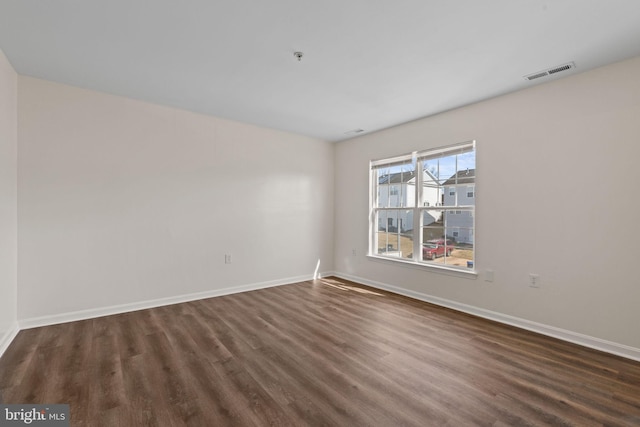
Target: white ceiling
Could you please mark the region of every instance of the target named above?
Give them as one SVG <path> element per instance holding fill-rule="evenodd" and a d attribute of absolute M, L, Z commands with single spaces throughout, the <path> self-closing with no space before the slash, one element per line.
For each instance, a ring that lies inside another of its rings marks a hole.
<path fill-rule="evenodd" d="M 334 141 L 348 138 L 345 132 L 359 128 L 370 132 L 617 61 L 640 55 L 640 0 L 627 0 L 247 0 L 0 0 L 0 47 L 19 74 L 26 75 Z M 573 61 L 577 68 L 553 77 L 528 82 L 522 76 Z M 301 63 L 294 58 L 294 51 L 305 52 Z"/>

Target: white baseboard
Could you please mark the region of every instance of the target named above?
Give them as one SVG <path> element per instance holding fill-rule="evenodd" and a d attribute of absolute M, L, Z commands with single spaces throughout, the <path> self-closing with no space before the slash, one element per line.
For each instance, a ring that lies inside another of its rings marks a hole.
<path fill-rule="evenodd" d="M 9 330 L 0 338 L 0 358 L 2 356 L 9 346 L 15 337 L 16 337 L 20 330 L 17 322 L 14 322 L 11 326 Z"/>
<path fill-rule="evenodd" d="M 23 319 L 19 320 L 19 329 L 26 329 L 94 318 L 146 309 L 175 304 L 209 298 L 261 289 L 295 283 L 314 279 L 313 275 L 305 275 L 244 285 L 212 290 L 203 292 L 187 294 L 132 303 L 64 313 L 39 317 Z M 333 272 L 321 273 L 320 277 L 325 277 L 333 274 Z"/>
<path fill-rule="evenodd" d="M 601 339 L 559 328 L 496 312 L 438 297 L 367 279 L 343 273 L 335 272 L 334 276 L 398 294 L 473 315 L 559 339 L 640 362 L 640 349 L 633 347 Z"/>

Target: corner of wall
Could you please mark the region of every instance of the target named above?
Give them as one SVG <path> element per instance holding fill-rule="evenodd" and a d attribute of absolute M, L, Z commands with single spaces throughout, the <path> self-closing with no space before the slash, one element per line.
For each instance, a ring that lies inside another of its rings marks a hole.
<path fill-rule="evenodd" d="M 0 49 L 0 93 L 4 94 L 0 102 L 0 202 L 0 234 L 4 237 L 0 242 L 0 357 L 18 333 L 17 312 L 17 295 L 18 291 L 17 274 L 17 151 L 18 147 L 17 128 L 17 85 L 18 75 L 4 54 Z"/>
<path fill-rule="evenodd" d="M 16 320 L 4 334 L 0 339 L 0 356 L 1 358 L 19 332 L 20 331 L 19 326 Z"/>

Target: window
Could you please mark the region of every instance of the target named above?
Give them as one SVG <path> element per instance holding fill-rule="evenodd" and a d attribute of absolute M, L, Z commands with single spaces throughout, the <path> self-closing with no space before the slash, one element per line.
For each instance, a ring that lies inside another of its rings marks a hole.
<path fill-rule="evenodd" d="M 368 253 L 372 256 L 423 265 L 437 266 L 451 269 L 464 270 L 473 269 L 475 254 L 474 244 L 475 224 L 475 160 L 476 154 L 475 141 L 463 143 L 370 162 L 371 182 L 370 245 Z M 390 198 L 398 188 L 390 184 L 403 185 L 402 197 Z"/>
<path fill-rule="evenodd" d="M 397 187 L 393 186 L 392 186 L 390 190 L 390 195 L 398 195 L 398 191 Z"/>

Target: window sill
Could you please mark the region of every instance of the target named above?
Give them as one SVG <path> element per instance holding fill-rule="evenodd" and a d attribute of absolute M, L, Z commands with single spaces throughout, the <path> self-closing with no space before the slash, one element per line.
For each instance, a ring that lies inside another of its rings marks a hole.
<path fill-rule="evenodd" d="M 411 268 L 415 268 L 420 270 L 433 272 L 435 273 L 449 275 L 471 279 L 476 279 L 478 275 L 477 271 L 474 269 L 467 270 L 431 264 L 421 263 L 410 260 L 392 258 L 368 254 L 367 256 L 370 260 L 378 262 L 389 263 L 397 265 L 399 264 Z"/>

